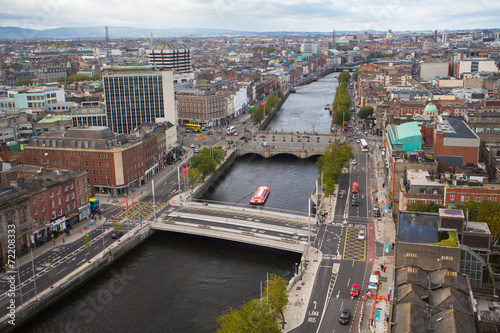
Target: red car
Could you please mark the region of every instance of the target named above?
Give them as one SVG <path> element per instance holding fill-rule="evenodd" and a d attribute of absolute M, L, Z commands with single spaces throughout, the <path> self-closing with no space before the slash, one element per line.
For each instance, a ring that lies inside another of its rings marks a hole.
<path fill-rule="evenodd" d="M 358 297 L 359 295 L 359 285 L 357 284 L 353 284 L 351 288 L 350 295 L 352 297 Z"/>

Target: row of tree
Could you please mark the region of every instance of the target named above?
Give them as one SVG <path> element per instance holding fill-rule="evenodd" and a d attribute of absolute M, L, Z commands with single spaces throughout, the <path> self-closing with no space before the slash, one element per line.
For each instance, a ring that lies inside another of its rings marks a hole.
<path fill-rule="evenodd" d="M 281 90 L 277 90 L 266 99 L 265 107 L 261 105 L 256 106 L 252 111 L 251 119 L 253 122 L 260 123 L 265 117 L 270 115 L 275 107 L 278 105 L 284 96 L 283 92 Z"/>
<path fill-rule="evenodd" d="M 351 114 L 349 109 L 351 105 L 351 99 L 347 89 L 348 81 L 342 81 L 336 89 L 335 97 L 332 106 L 332 110 L 333 114 L 332 119 L 332 124 L 343 125 L 343 121 L 347 121 L 351 118 Z M 341 75 L 344 73 L 349 74 L 348 72 L 343 72 Z"/>
<path fill-rule="evenodd" d="M 102 79 L 102 76 L 98 75 L 96 75 L 89 77 L 88 75 L 78 74 L 73 74 L 73 75 L 66 77 L 61 77 L 56 80 L 58 82 L 72 82 L 91 81 L 98 81 Z"/>
<path fill-rule="evenodd" d="M 288 303 L 287 286 L 287 281 L 275 274 L 271 274 L 270 278 L 264 289 L 263 297 L 260 299 L 253 299 L 238 308 L 230 308 L 216 319 L 219 326 L 217 333 L 252 332 L 256 332 L 277 333 L 282 332 L 280 325 L 281 322 L 284 322 L 284 309 Z"/>
<path fill-rule="evenodd" d="M 325 197 L 332 194 L 335 190 L 337 184 L 342 176 L 342 169 L 349 166 L 349 162 L 354 156 L 352 152 L 352 146 L 347 143 L 342 143 L 339 141 L 335 141 L 328 146 L 322 156 L 318 158 L 316 164 L 319 174 L 323 174 L 324 188 Z"/>
<path fill-rule="evenodd" d="M 217 169 L 217 167 L 223 160 L 225 153 L 222 149 L 219 149 L 215 147 L 204 147 L 198 154 L 191 159 L 191 166 L 188 170 L 189 183 L 196 184 L 202 181 L 208 176 L 214 173 Z"/>

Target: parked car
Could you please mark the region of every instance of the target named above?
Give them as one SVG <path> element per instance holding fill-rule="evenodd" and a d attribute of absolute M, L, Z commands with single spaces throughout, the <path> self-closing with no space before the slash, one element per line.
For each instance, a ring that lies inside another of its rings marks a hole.
<path fill-rule="evenodd" d="M 232 135 L 237 136 L 240 134 L 237 132 L 236 132 Z"/>
<path fill-rule="evenodd" d="M 240 140 L 245 140 L 246 138 L 246 136 L 244 135 L 240 137 Z"/>
<path fill-rule="evenodd" d="M 351 312 L 349 308 L 344 308 L 341 313 L 339 318 L 339 322 L 344 325 L 345 325 L 349 324 L 351 317 Z"/>
<path fill-rule="evenodd" d="M 190 148 L 194 148 L 197 146 L 194 144 L 190 144 L 189 146 Z"/>
<path fill-rule="evenodd" d="M 197 153 L 199 153 L 199 149 L 197 147 L 194 152 Z"/>
<path fill-rule="evenodd" d="M 305 138 L 309 138 L 311 137 L 307 134 L 303 134 L 302 137 Z"/>

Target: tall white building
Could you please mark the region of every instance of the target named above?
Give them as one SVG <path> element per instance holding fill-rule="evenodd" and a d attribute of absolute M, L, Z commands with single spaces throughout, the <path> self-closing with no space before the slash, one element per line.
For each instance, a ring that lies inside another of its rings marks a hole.
<path fill-rule="evenodd" d="M 140 125 L 143 124 L 168 121 L 173 124 L 177 123 L 175 104 L 173 77 L 173 71 L 161 71 L 157 68 L 152 66 L 147 66 L 143 67 L 115 67 L 105 68 L 103 72 L 103 77 L 107 122 L 112 131 L 116 133 L 129 133 Z"/>
<path fill-rule="evenodd" d="M 320 51 L 320 43 L 311 41 L 305 41 L 307 42 L 303 42 L 300 47 L 300 52 L 303 53 L 309 53 L 318 54 Z"/>
<path fill-rule="evenodd" d="M 489 73 L 498 72 L 499 70 L 496 64 L 495 60 L 484 58 L 467 58 L 460 61 L 459 68 L 459 74 L 461 78 L 464 74 L 485 73 Z"/>

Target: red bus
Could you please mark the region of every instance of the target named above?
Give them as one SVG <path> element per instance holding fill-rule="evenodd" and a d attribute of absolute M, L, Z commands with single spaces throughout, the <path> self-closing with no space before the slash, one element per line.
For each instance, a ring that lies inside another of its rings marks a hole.
<path fill-rule="evenodd" d="M 358 184 L 357 182 L 353 182 L 352 189 L 352 193 L 358 193 Z"/>

